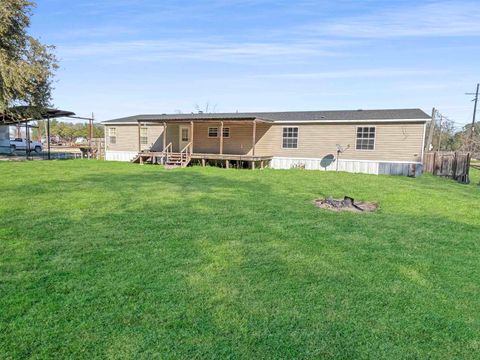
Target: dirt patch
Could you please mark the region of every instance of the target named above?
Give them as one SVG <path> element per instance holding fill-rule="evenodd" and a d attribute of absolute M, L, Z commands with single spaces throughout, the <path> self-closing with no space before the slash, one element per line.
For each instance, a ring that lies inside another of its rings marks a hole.
<path fill-rule="evenodd" d="M 356 212 L 360 213 L 376 211 L 378 208 L 378 204 L 374 202 L 362 201 L 355 201 L 352 197 L 345 196 L 344 199 L 334 199 L 331 197 L 322 199 L 318 199 L 314 200 L 314 205 L 319 208 L 325 209 L 338 212 L 343 211 Z"/>

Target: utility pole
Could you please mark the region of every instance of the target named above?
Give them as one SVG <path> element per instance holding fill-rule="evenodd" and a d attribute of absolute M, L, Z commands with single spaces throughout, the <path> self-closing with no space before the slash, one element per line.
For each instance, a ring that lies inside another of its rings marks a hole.
<path fill-rule="evenodd" d="M 479 95 L 479 90 L 480 84 L 478 83 L 477 82 L 476 92 L 474 93 L 466 93 L 466 95 L 475 95 L 475 98 L 471 101 L 474 101 L 474 109 L 472 118 L 472 122 L 470 134 L 470 142 L 473 143 L 473 139 L 475 124 L 476 118 L 477 106 Z"/>
<path fill-rule="evenodd" d="M 430 146 L 432 145 L 433 137 L 435 129 L 435 124 L 436 110 L 434 107 L 432 110 L 431 124 L 430 122 L 429 132 L 425 148 L 426 151 L 430 151 L 431 150 Z"/>

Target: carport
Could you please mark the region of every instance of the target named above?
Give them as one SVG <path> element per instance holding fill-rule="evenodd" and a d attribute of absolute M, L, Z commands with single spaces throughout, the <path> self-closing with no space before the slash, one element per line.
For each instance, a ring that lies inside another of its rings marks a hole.
<path fill-rule="evenodd" d="M 46 136 L 47 140 L 47 159 L 50 160 L 51 158 L 50 144 L 51 146 L 50 121 L 52 119 L 65 117 L 68 118 L 87 119 L 85 118 L 76 117 L 74 112 L 50 108 L 39 109 L 34 112 L 27 107 L 19 106 L 21 107 L 16 107 L 10 110 L 8 114 L 2 113 L 0 116 L 0 148 L 6 147 L 10 148 L 9 130 L 9 126 L 21 124 L 25 124 L 25 135 L 27 143 L 26 155 L 27 159 L 31 151 L 30 146 L 30 129 L 36 127 L 29 125 L 30 122 L 40 120 L 47 120 L 47 132 Z M 31 112 L 38 115 L 28 117 L 22 114 L 27 114 Z M 1 129 L 5 127 L 4 131 L 3 138 Z M 93 121 L 93 119 L 88 118 L 87 120 Z"/>

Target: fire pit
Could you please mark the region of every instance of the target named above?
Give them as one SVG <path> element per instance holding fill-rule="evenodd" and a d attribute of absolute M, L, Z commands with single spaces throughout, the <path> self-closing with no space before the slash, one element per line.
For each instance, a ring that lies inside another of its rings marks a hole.
<path fill-rule="evenodd" d="M 318 199 L 314 200 L 314 204 L 316 207 L 333 211 L 367 212 L 373 212 L 378 208 L 378 204 L 371 202 L 362 201 L 358 202 L 354 201 L 352 197 L 345 196 L 342 200 L 338 199 L 334 199 L 331 197 L 323 199 Z"/>

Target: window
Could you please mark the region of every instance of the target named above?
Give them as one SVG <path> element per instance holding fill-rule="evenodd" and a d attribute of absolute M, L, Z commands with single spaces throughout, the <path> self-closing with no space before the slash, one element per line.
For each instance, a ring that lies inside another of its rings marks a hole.
<path fill-rule="evenodd" d="M 208 130 L 208 137 L 213 138 L 215 138 L 219 136 L 219 131 L 218 127 L 209 127 Z M 224 127 L 223 130 L 223 137 L 225 138 L 229 138 L 230 136 L 230 128 L 226 127 Z"/>
<path fill-rule="evenodd" d="M 284 127 L 283 130 L 283 139 L 282 147 L 285 148 L 298 148 L 298 127 Z"/>
<path fill-rule="evenodd" d="M 189 141 L 189 129 L 187 128 L 182 128 L 181 131 L 181 140 L 182 142 L 186 142 Z"/>
<path fill-rule="evenodd" d="M 357 127 L 356 142 L 356 149 L 359 150 L 374 150 L 375 146 L 375 127 Z"/>
<path fill-rule="evenodd" d="M 116 144 L 116 140 L 117 136 L 116 128 L 109 128 L 109 144 Z"/>
<path fill-rule="evenodd" d="M 148 136 L 147 129 L 146 127 L 142 127 L 140 130 L 140 141 L 141 145 L 147 145 L 148 143 Z"/>

